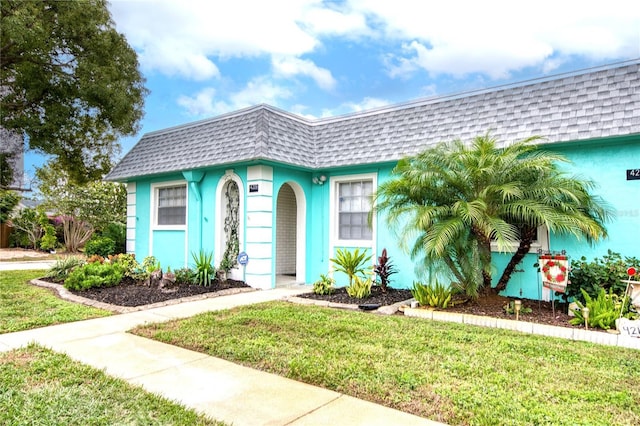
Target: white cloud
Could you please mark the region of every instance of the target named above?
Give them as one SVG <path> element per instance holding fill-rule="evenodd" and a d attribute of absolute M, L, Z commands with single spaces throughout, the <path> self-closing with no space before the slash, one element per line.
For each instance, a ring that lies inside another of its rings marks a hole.
<path fill-rule="evenodd" d="M 178 74 L 187 78 L 205 78 L 217 76 L 217 69 L 211 58 L 247 57 L 267 54 L 288 55 L 298 56 L 311 51 L 320 43 L 317 39 L 303 30 L 298 22 L 308 9 L 316 3 L 312 0 L 301 1 L 295 0 L 280 1 L 277 7 L 270 2 L 245 0 L 223 1 L 191 0 L 187 1 L 173 0 L 148 0 L 144 1 L 112 1 L 110 8 L 119 31 L 123 32 L 132 46 L 139 52 L 141 63 L 150 70 L 157 70 L 169 75 Z"/>
<path fill-rule="evenodd" d="M 272 65 L 276 75 L 284 77 L 293 77 L 297 75 L 305 75 L 311 77 L 316 83 L 320 87 L 325 90 L 330 90 L 334 89 L 336 85 L 336 81 L 329 70 L 317 66 L 310 60 L 305 60 L 293 57 L 282 57 L 280 58 L 273 58 Z"/>
<path fill-rule="evenodd" d="M 373 109 L 390 105 L 392 102 L 384 99 L 368 97 L 366 97 L 360 102 L 348 102 L 341 104 L 338 108 L 332 109 L 326 108 L 322 110 L 321 115 L 322 118 L 333 117 L 339 115 L 370 110 Z"/>
<path fill-rule="evenodd" d="M 117 26 L 140 53 L 141 63 L 148 69 L 199 80 L 218 77 L 220 62 L 230 57 L 268 56 L 297 58 L 317 50 L 325 38 L 332 37 L 365 43 L 382 40 L 407 47 L 404 52 L 386 51 L 395 59 L 389 62 L 389 74 L 396 78 L 422 69 L 435 74 L 447 73 L 459 76 L 477 72 L 496 78 L 507 76 L 510 72 L 530 66 L 554 68 L 549 60 L 578 55 L 595 60 L 640 56 L 640 9 L 634 0 L 614 0 L 608 3 L 597 0 L 570 1 L 544 0 L 526 4 L 497 0 L 464 0 L 441 2 L 417 2 L 413 0 L 348 0 L 343 3 L 325 2 L 318 0 L 279 0 L 277 4 L 260 0 L 211 1 L 205 0 L 113 0 L 110 6 Z M 329 68 L 301 71 L 326 87 L 332 85 Z"/>
<path fill-rule="evenodd" d="M 313 34 L 339 36 L 359 36 L 371 33 L 363 13 L 346 10 L 340 11 L 333 9 L 318 7 L 312 7 L 303 13 L 301 21 L 302 26 Z"/>
<path fill-rule="evenodd" d="M 213 88 L 209 87 L 202 90 L 194 96 L 190 97 L 185 95 L 180 96 L 177 100 L 178 105 L 182 106 L 191 116 L 208 116 L 216 114 L 216 108 L 214 105 L 214 98 L 217 91 Z"/>
<path fill-rule="evenodd" d="M 258 77 L 246 83 L 248 84 L 239 91 L 221 96 L 214 88 L 208 87 L 203 89 L 194 95 L 190 96 L 183 95 L 177 99 L 177 103 L 192 117 L 206 117 L 218 115 L 258 104 L 266 104 L 278 106 L 282 100 L 290 98 L 292 94 L 289 89 L 274 84 L 263 77 Z"/>
<path fill-rule="evenodd" d="M 389 75 L 395 77 L 413 73 L 420 68 L 432 73 L 461 76 L 477 72 L 496 78 L 508 76 L 510 72 L 531 66 L 538 66 L 551 71 L 557 64 L 558 58 L 578 55 L 590 60 L 599 60 L 624 57 L 629 58 L 640 56 L 640 9 L 635 0 L 619 0 L 608 3 L 594 0 L 574 1 L 543 0 L 525 4 L 497 0 L 475 1 L 419 2 L 411 0 L 352 0 L 350 6 L 355 10 L 368 16 L 387 40 L 393 39 L 403 44 L 408 50 L 396 54 L 393 61 L 389 61 Z"/>

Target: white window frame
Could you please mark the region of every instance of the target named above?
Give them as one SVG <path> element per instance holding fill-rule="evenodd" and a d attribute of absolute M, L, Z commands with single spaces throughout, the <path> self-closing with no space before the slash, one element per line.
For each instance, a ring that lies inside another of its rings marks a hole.
<path fill-rule="evenodd" d="M 369 180 L 372 182 L 372 189 L 375 194 L 377 187 L 377 173 L 367 173 L 365 174 L 334 176 L 330 177 L 330 201 L 329 205 L 330 217 L 330 232 L 331 250 L 333 251 L 333 247 L 362 247 L 371 248 L 372 252 L 375 253 L 376 232 L 376 214 L 373 215 L 371 224 L 372 232 L 372 236 L 370 240 L 344 240 L 339 238 L 339 210 L 338 212 L 339 202 L 338 198 L 339 192 L 339 185 L 345 183 Z M 332 258 L 334 253 L 331 253 Z"/>
<path fill-rule="evenodd" d="M 532 243 L 528 253 L 537 253 L 541 250 L 546 252 L 549 251 L 549 234 L 548 230 L 546 226 L 542 225 L 537 228 L 537 237 Z M 512 243 L 508 244 L 506 252 L 514 252 L 519 248 L 519 243 Z M 492 252 L 500 252 L 497 242 L 493 241 L 491 243 L 491 248 Z"/>
<path fill-rule="evenodd" d="M 188 222 L 189 189 L 187 182 L 183 180 L 179 180 L 175 181 L 170 181 L 152 184 L 151 187 L 151 200 L 150 204 L 151 212 L 151 226 L 153 230 L 186 230 Z M 161 189 L 171 187 L 175 187 L 178 186 L 184 186 L 186 195 L 185 204 L 185 224 L 181 225 L 162 225 L 158 224 L 158 213 L 159 191 Z"/>

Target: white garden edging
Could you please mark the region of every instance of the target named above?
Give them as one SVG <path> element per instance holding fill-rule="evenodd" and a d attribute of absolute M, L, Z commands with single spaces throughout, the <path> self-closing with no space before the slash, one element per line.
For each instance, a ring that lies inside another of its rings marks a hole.
<path fill-rule="evenodd" d="M 640 349 L 640 339 L 631 337 L 621 334 L 614 334 L 577 328 L 561 327 L 535 323 L 458 313 L 454 312 L 439 311 L 428 309 L 404 307 L 404 313 L 406 316 L 439 321 L 459 323 L 492 328 L 497 328 L 511 330 L 529 334 L 560 338 L 577 341 L 584 341 L 598 344 L 636 349 Z"/>

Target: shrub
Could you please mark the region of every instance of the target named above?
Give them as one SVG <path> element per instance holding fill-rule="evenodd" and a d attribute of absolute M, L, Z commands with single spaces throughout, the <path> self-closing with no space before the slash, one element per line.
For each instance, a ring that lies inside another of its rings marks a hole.
<path fill-rule="evenodd" d="M 55 227 L 49 223 L 46 223 L 42 226 L 44 233 L 39 243 L 42 250 L 54 250 L 58 245 L 58 240 L 57 240 Z"/>
<path fill-rule="evenodd" d="M 634 257 L 625 257 L 624 260 L 620 254 L 608 250 L 608 253 L 601 258 L 595 258 L 589 263 L 584 256 L 578 261 L 572 261 L 569 276 L 569 282 L 566 289 L 565 298 L 569 299 L 574 298 L 584 304 L 586 301 L 581 290 L 584 290 L 592 299 L 597 298 L 602 288 L 606 293 L 611 289 L 613 294 L 624 295 L 626 284 L 620 281 L 629 278 L 626 272 L 628 267 L 640 265 L 640 260 Z M 640 275 L 635 278 L 640 280 Z"/>
<path fill-rule="evenodd" d="M 320 279 L 313 284 L 313 293 L 320 295 L 329 295 L 333 293 L 335 280 L 324 274 L 320 274 Z"/>
<path fill-rule="evenodd" d="M 41 239 L 44 233 L 43 225 L 49 224 L 45 212 L 40 208 L 24 208 L 12 216 L 11 220 L 15 232 L 19 234 L 16 238 L 23 245 L 26 241 L 26 245 L 34 249 L 38 248 Z"/>
<path fill-rule="evenodd" d="M 185 285 L 196 284 L 198 279 L 197 272 L 190 268 L 180 268 L 175 271 L 176 283 Z"/>
<path fill-rule="evenodd" d="M 70 256 L 57 260 L 55 264 L 51 266 L 45 275 L 45 277 L 49 278 L 57 282 L 62 282 L 67 279 L 68 276 L 75 268 L 83 266 L 85 262 L 82 258 Z"/>
<path fill-rule="evenodd" d="M 87 256 L 96 255 L 106 257 L 115 253 L 115 241 L 109 237 L 99 236 L 94 236 L 88 240 L 85 246 L 85 253 Z"/>
<path fill-rule="evenodd" d="M 124 275 L 122 267 L 116 263 L 99 263 L 89 263 L 73 270 L 68 276 L 64 283 L 65 289 L 78 291 L 98 287 L 107 287 L 114 286 L 120 283 Z"/>
<path fill-rule="evenodd" d="M 346 289 L 347 294 L 352 297 L 360 299 L 363 299 L 370 296 L 372 284 L 373 282 L 371 277 L 365 279 L 360 277 L 356 275 L 353 277 L 353 281 Z"/>
<path fill-rule="evenodd" d="M 418 301 L 421 306 L 428 306 L 440 308 L 447 308 L 451 301 L 453 292 L 449 286 L 446 287 L 435 280 L 434 284 L 425 284 L 414 282 L 412 292 L 413 297 Z"/>
<path fill-rule="evenodd" d="M 214 279 L 216 271 L 214 266 L 212 265 L 213 253 L 210 252 L 208 253 L 202 250 L 198 254 L 192 253 L 193 258 L 195 263 L 196 277 L 196 284 L 204 286 L 210 286 L 213 279 Z"/>
<path fill-rule="evenodd" d="M 347 250 L 337 249 L 335 258 L 330 259 L 336 266 L 335 270 L 347 274 L 349 278 L 349 286 L 351 286 L 354 278 L 359 274 L 365 274 L 366 263 L 371 259 L 371 256 L 366 256 L 366 251 L 360 252 L 357 247 L 353 252 Z"/>
<path fill-rule="evenodd" d="M 114 256 L 109 256 L 110 263 L 117 263 L 122 267 L 124 276 L 136 279 L 136 272 L 140 269 L 140 265 L 135 258 L 135 255 L 131 254 L 121 253 Z"/>
<path fill-rule="evenodd" d="M 380 281 L 379 283 L 382 291 L 386 292 L 387 287 L 390 282 L 389 276 L 393 274 L 398 272 L 397 271 L 387 255 L 386 247 L 382 251 L 381 255 L 378 259 L 378 263 L 374 267 L 374 271 Z"/>
<path fill-rule="evenodd" d="M 101 235 L 112 239 L 115 245 L 114 249 L 114 253 L 124 253 L 126 250 L 126 226 L 123 224 L 118 222 L 114 222 L 107 225 L 105 229 L 102 230 Z"/>
<path fill-rule="evenodd" d="M 585 304 L 579 301 L 575 301 L 579 308 L 572 310 L 576 316 L 569 321 L 574 325 L 580 325 L 585 323 L 583 312 L 585 305 L 589 310 L 589 314 L 588 323 L 589 327 L 597 327 L 603 329 L 608 329 L 615 326 L 615 320 L 623 314 L 623 301 L 621 297 L 613 293 L 613 289 L 610 288 L 608 294 L 603 288 L 599 288 L 597 297 L 593 298 L 584 290 L 582 290 L 583 296 L 586 302 Z"/>

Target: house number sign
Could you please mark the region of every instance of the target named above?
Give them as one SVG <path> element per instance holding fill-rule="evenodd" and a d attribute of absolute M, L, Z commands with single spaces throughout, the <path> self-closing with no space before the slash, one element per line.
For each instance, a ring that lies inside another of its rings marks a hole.
<path fill-rule="evenodd" d="M 616 320 L 616 324 L 617 328 L 621 335 L 625 335 L 631 337 L 640 338 L 640 320 L 630 320 L 625 318 L 621 318 Z"/>
<path fill-rule="evenodd" d="M 259 192 L 259 185 L 257 184 L 250 184 L 249 187 L 249 192 L 252 193 Z"/>
<path fill-rule="evenodd" d="M 640 168 L 636 168 L 638 169 L 627 169 L 626 172 L 626 180 L 640 180 Z"/>

